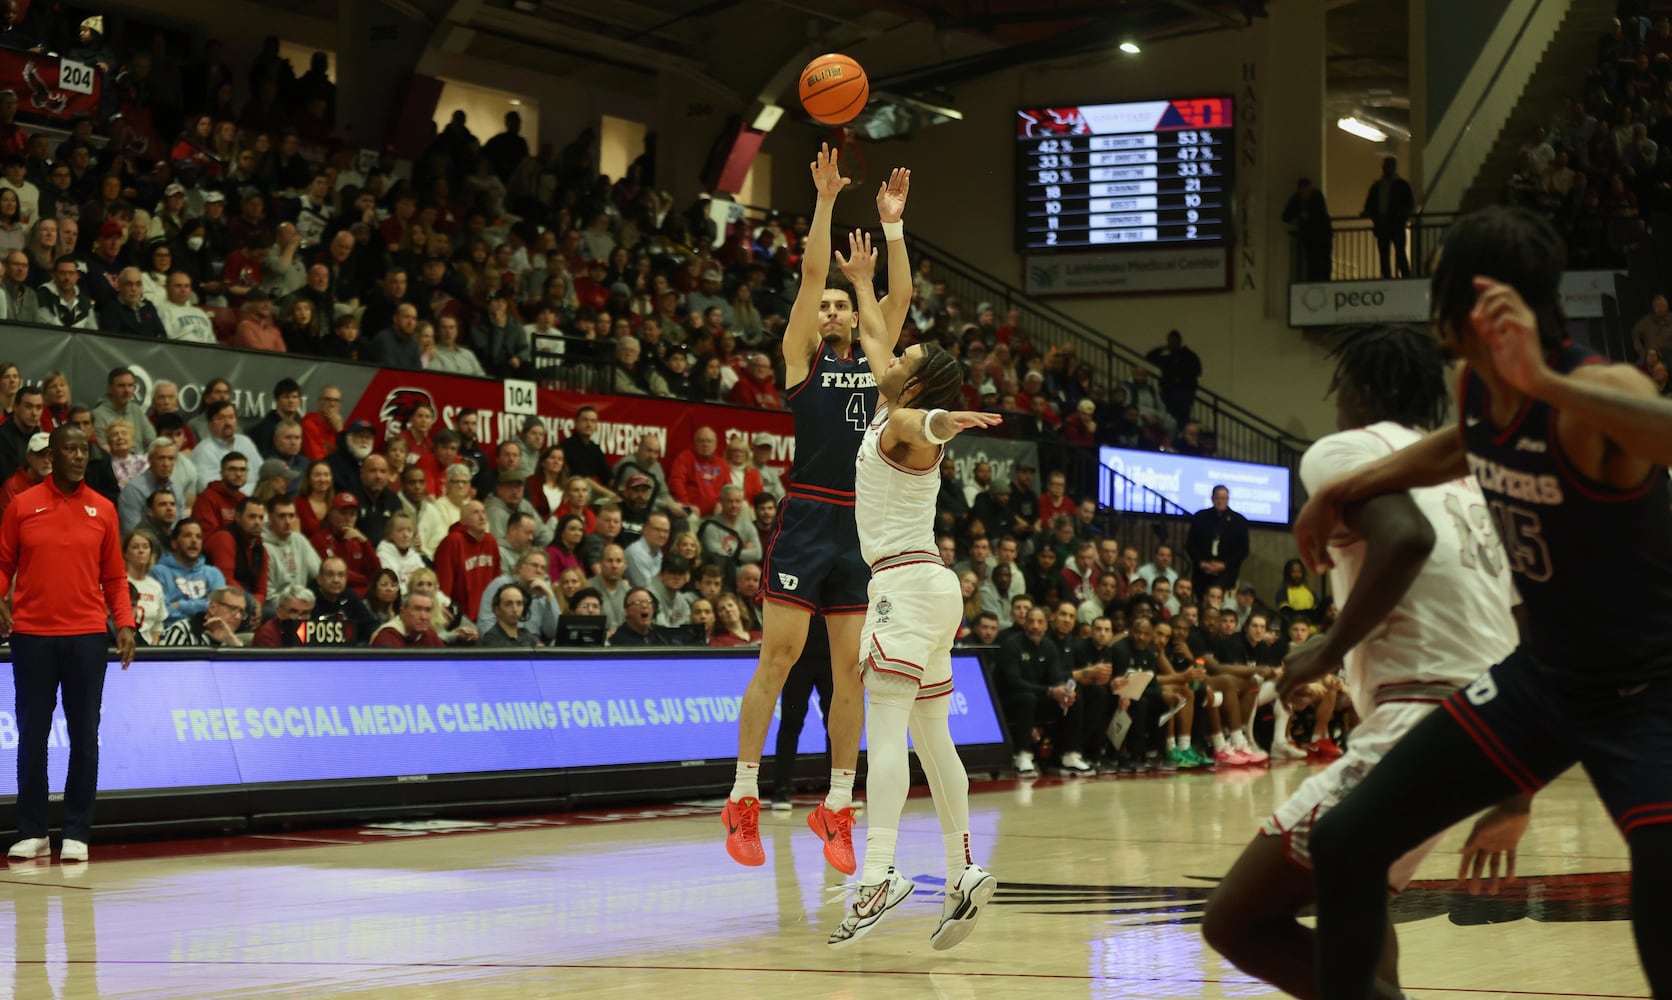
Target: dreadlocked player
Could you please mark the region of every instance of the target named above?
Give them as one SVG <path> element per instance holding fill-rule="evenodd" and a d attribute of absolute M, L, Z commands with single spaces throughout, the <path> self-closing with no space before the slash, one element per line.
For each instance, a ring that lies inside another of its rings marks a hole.
<path fill-rule="evenodd" d="M 1349 792 L 1414 725 L 1514 647 L 1513 597 L 1504 549 L 1492 531 L 1480 486 L 1467 475 L 1430 487 L 1376 496 L 1348 506 L 1331 544 L 1333 592 L 1347 595 L 1335 627 L 1292 651 L 1284 666 L 1283 686 L 1291 696 L 1345 665 L 1354 703 L 1367 713 L 1344 756 L 1306 782 L 1262 827 L 1209 902 L 1202 929 L 1210 944 L 1240 968 L 1299 998 L 1317 997 L 1312 968 L 1313 934 L 1295 918 L 1314 898 L 1309 845 L 1313 822 Z M 1336 350 L 1337 368 L 1331 386 L 1341 431 L 1316 442 L 1303 457 L 1300 475 L 1309 490 L 1422 440 L 1422 431 L 1444 422 L 1447 405 L 1442 356 L 1432 337 L 1419 328 L 1393 327 L 1358 331 Z M 1439 838 L 1438 831 L 1383 871 L 1388 887 L 1401 891 Z M 1526 822 L 1526 802 L 1517 799 L 1482 820 L 1482 828 L 1518 837 Z M 1390 929 L 1380 966 L 1380 995 L 1397 997 L 1397 948 Z M 1480 845 L 1472 838 L 1464 855 L 1477 854 Z M 1401 621 L 1398 628 L 1381 627 L 1392 616 Z"/>
<path fill-rule="evenodd" d="M 860 648 L 860 668 L 868 697 L 868 822 L 864 866 L 852 908 L 828 940 L 833 947 L 847 945 L 866 933 L 884 914 L 911 894 L 913 883 L 892 867 L 899 823 L 909 789 L 908 730 L 930 786 L 942 830 L 947 866 L 944 912 L 930 940 L 936 949 L 948 949 L 966 937 L 998 884 L 992 875 L 970 860 L 967 776 L 947 723 L 952 690 L 951 650 L 963 612 L 958 580 L 936 552 L 934 523 L 944 445 L 964 429 L 999 425 L 1001 415 L 947 410 L 962 399 L 963 366 L 936 344 L 914 345 L 896 358 L 891 349 L 900 328 L 888 326 L 871 287 L 877 258 L 868 237 L 856 231 L 850 239 L 850 257 L 835 256 L 855 290 L 862 346 L 877 383 L 880 403 L 855 457 L 856 515 L 860 549 L 872 572 Z M 904 171 L 896 171 L 891 186 L 905 184 Z"/>

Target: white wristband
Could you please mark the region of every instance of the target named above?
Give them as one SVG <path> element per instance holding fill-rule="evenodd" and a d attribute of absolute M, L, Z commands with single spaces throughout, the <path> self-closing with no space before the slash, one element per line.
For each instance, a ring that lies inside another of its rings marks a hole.
<path fill-rule="evenodd" d="M 944 409 L 932 409 L 925 415 L 923 427 L 926 439 L 932 444 L 937 446 L 944 445 L 951 437 L 939 437 L 935 434 L 932 424 L 936 416 L 948 414 Z"/>
<path fill-rule="evenodd" d="M 903 221 L 889 222 L 885 221 L 880 223 L 884 236 L 888 242 L 903 240 L 903 231 L 904 233 Z"/>

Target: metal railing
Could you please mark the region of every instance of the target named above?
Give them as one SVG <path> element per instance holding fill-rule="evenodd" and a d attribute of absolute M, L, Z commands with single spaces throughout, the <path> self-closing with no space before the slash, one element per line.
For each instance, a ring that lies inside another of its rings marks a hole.
<path fill-rule="evenodd" d="M 990 302 L 1001 318 L 1011 306 L 1020 310 L 1021 324 L 1037 347 L 1074 346 L 1077 361 L 1090 364 L 1096 384 L 1110 388 L 1130 379 L 1133 367 L 1141 363 L 1154 372 L 1155 367 L 1136 350 L 1112 339 L 1108 334 L 1031 297 L 1018 288 L 914 234 L 908 234 L 913 260 L 932 259 L 934 279 L 946 281 L 949 296 L 958 298 L 972 318 L 977 302 Z M 1208 389 L 1199 387 L 1188 414 L 1216 441 L 1218 455 L 1223 458 L 1296 468 L 1308 441 L 1290 433 Z"/>
<path fill-rule="evenodd" d="M 1332 218 L 1331 281 L 1363 280 L 1399 277 L 1396 270 L 1383 270 L 1381 246 L 1369 219 L 1350 217 Z M 1428 278 L 1434 253 L 1445 233 L 1457 217 L 1453 212 L 1413 216 L 1403 236 L 1410 267 L 1407 277 Z M 1304 280 L 1305 265 L 1304 249 L 1296 238 L 1292 243 L 1291 282 Z"/>

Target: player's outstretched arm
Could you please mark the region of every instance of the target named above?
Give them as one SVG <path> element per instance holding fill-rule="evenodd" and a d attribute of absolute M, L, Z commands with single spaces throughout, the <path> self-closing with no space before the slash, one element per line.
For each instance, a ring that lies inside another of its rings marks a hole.
<path fill-rule="evenodd" d="M 897 344 L 911 304 L 913 283 L 909 259 L 903 235 L 903 213 L 909 190 L 910 169 L 895 168 L 886 182 L 881 185 L 876 199 L 880 221 L 887 245 L 888 291 L 880 303 L 891 350 Z"/>
<path fill-rule="evenodd" d="M 1364 564 L 1341 608 L 1334 626 L 1297 647 L 1285 658 L 1279 693 L 1285 695 L 1339 669 L 1347 653 L 1384 622 L 1419 575 L 1436 542 L 1435 530 L 1407 492 L 1382 494 L 1348 504 L 1343 511 L 1343 526 L 1365 542 Z"/>
<path fill-rule="evenodd" d="M 1345 521 L 1347 505 L 1384 494 L 1404 493 L 1414 488 L 1439 485 L 1469 474 L 1466 445 L 1459 426 L 1448 426 L 1432 432 L 1417 443 L 1328 482 L 1313 493 L 1295 520 L 1294 531 L 1301 558 L 1313 572 L 1320 573 L 1334 567 L 1328 552 L 1328 543 L 1336 528 Z"/>
<path fill-rule="evenodd" d="M 879 384 L 894 355 L 894 345 L 899 329 L 889 330 L 873 286 L 877 255 L 868 235 L 857 229 L 849 234 L 849 254 L 845 258 L 838 250 L 834 256 L 843 274 L 853 286 L 856 311 L 858 315 L 861 345 L 868 365 Z M 897 401 L 886 399 L 891 404 Z"/>
<path fill-rule="evenodd" d="M 921 410 L 910 407 L 891 412 L 888 424 L 888 436 L 905 441 L 913 446 L 939 446 L 966 430 L 999 426 L 1004 422 L 1001 414 L 970 411 Z"/>
<path fill-rule="evenodd" d="M 837 152 L 827 144 L 823 145 L 810 169 L 817 196 L 815 208 L 803 254 L 801 268 L 802 281 L 788 319 L 784 335 L 784 352 L 786 364 L 786 383 L 795 385 L 818 351 L 821 340 L 819 329 L 819 310 L 831 259 L 830 233 L 833 209 L 837 196 L 851 181 L 840 174 Z"/>

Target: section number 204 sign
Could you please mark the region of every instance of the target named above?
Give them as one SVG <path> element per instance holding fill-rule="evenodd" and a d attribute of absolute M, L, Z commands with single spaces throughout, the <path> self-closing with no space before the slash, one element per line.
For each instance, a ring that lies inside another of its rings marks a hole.
<path fill-rule="evenodd" d="M 86 64 L 68 59 L 61 59 L 59 63 L 59 86 L 64 90 L 82 94 L 92 95 L 94 87 L 94 68 Z"/>

